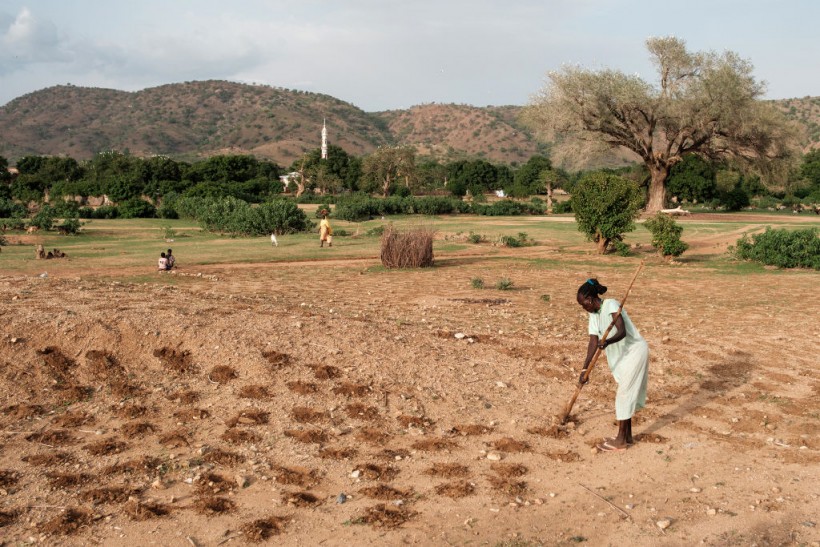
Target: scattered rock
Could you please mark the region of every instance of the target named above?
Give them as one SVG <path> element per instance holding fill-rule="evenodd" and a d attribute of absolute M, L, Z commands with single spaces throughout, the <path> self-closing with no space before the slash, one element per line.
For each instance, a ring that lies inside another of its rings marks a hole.
<path fill-rule="evenodd" d="M 491 452 L 487 454 L 486 458 L 491 461 L 500 461 L 503 457 L 501 453 L 495 452 Z"/>
<path fill-rule="evenodd" d="M 672 522 L 672 520 L 668 518 L 665 518 L 660 520 L 656 521 L 656 524 L 660 530 L 665 530 L 671 526 Z"/>
<path fill-rule="evenodd" d="M 715 516 L 717 512 L 716 509 L 712 508 L 708 508 L 706 511 L 706 514 L 710 516 Z"/>
<path fill-rule="evenodd" d="M 344 493 L 340 493 L 337 497 L 336 499 L 336 503 L 339 504 L 343 504 L 348 500 L 348 496 Z"/>

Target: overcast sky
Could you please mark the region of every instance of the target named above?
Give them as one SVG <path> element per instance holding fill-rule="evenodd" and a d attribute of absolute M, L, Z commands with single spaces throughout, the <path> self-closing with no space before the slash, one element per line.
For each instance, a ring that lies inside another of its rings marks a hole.
<path fill-rule="evenodd" d="M 169 83 L 211 79 L 263 84 L 329 94 L 371 112 L 434 102 L 485 105 L 523 105 L 544 85 L 546 73 L 568 63 L 594 68 L 613 68 L 653 78 L 644 42 L 650 36 L 674 35 L 685 39 L 690 50 L 735 51 L 754 64 L 756 78 L 768 82 L 768 98 L 820 96 L 820 40 L 817 33 L 820 10 L 819 0 L 689 0 L 674 2 L 662 0 L 162 0 L 0 0 L 0 105 L 26 93 L 61 83 L 132 91 Z"/>

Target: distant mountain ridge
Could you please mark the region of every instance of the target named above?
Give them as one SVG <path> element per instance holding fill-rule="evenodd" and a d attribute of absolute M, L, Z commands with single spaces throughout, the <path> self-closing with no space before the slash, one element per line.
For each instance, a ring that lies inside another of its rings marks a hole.
<path fill-rule="evenodd" d="M 101 151 L 115 149 L 141 156 L 162 155 L 190 161 L 220 153 L 247 153 L 288 166 L 305 152 L 319 147 L 322 122 L 327 121 L 328 141 L 357 156 L 367 155 L 381 145 L 414 145 L 419 155 L 441 159 L 484 158 L 494 162 L 523 163 L 531 156 L 545 150 L 518 121 L 521 106 L 480 107 L 450 104 L 423 104 L 408 109 L 371 113 L 328 95 L 272 87 L 211 80 L 164 85 L 133 92 L 65 85 L 51 87 L 21 96 L 0 107 L 0 154 L 12 161 L 24 155 L 65 155 L 84 160 Z M 805 129 L 804 142 L 806 148 L 817 147 L 820 140 L 820 97 L 776 101 L 776 105 Z"/>

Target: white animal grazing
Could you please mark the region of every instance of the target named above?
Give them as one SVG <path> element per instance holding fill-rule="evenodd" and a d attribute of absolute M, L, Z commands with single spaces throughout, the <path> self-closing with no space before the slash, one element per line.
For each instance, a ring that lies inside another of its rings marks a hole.
<path fill-rule="evenodd" d="M 271 234 L 271 236 L 270 237 L 272 246 L 278 246 L 277 238 L 276 238 L 275 234 Z"/>

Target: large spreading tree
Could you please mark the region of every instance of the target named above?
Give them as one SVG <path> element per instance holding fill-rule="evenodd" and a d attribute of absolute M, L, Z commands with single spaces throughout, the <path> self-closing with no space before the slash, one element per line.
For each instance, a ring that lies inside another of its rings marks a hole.
<path fill-rule="evenodd" d="M 688 52 L 683 40 L 673 37 L 648 38 L 646 45 L 657 71 L 657 82 L 651 84 L 637 75 L 610 69 L 594 70 L 573 66 L 549 74 L 548 82 L 527 107 L 525 116 L 542 136 L 555 141 L 553 158 L 588 156 L 604 149 L 625 149 L 635 154 L 644 162 L 650 173 L 647 212 L 657 212 L 665 206 L 666 183 L 672 167 L 686 155 L 695 154 L 709 160 L 737 161 L 763 170 L 771 175 L 782 172 L 794 155 L 793 133 L 786 120 L 772 105 L 761 100 L 766 85 L 754 79 L 752 65 L 732 52 Z"/>

